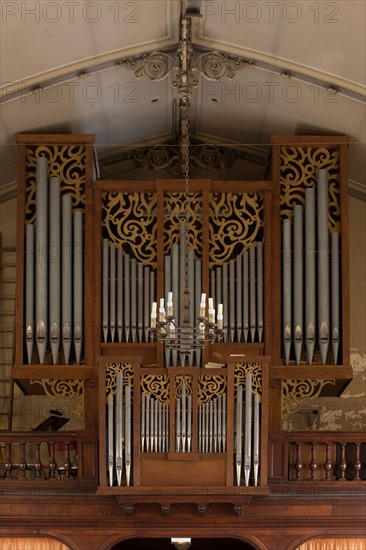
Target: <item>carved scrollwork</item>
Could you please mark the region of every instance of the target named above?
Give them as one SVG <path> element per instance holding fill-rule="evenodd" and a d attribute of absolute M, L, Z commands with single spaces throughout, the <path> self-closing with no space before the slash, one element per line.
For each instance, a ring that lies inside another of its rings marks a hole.
<path fill-rule="evenodd" d="M 119 372 L 123 372 L 123 385 L 133 386 L 133 365 L 130 363 L 111 363 L 106 364 L 106 373 L 105 371 L 106 379 L 106 398 L 110 394 L 116 394 L 116 374 Z"/>
<path fill-rule="evenodd" d="M 126 253 L 132 253 L 137 260 L 146 265 L 156 268 L 156 258 L 157 254 L 156 243 L 156 206 L 157 204 L 156 195 L 152 193 L 111 193 L 103 193 L 102 204 L 102 231 L 103 237 L 107 238 L 118 246 L 121 246 Z"/>
<path fill-rule="evenodd" d="M 170 254 L 174 243 L 179 242 L 180 226 L 184 214 L 185 200 L 183 193 L 168 193 L 164 195 L 164 254 Z M 189 193 L 188 218 L 188 248 L 195 250 L 195 257 L 198 259 L 202 257 L 202 195 L 199 193 Z"/>
<path fill-rule="evenodd" d="M 48 159 L 49 166 L 48 177 L 59 176 L 61 183 L 61 194 L 67 194 L 71 195 L 73 209 L 80 209 L 84 210 L 85 196 L 85 176 L 86 148 L 82 145 L 38 145 L 37 146 L 27 145 L 26 150 L 26 166 L 25 171 L 26 187 L 25 216 L 27 223 L 34 223 L 36 220 L 36 157 L 43 156 Z"/>
<path fill-rule="evenodd" d="M 184 375 L 179 375 L 175 377 L 175 396 L 178 398 L 182 397 L 182 384 L 185 383 L 186 385 L 186 395 L 192 395 L 193 393 L 193 383 L 192 376 Z"/>
<path fill-rule="evenodd" d="M 198 392 L 198 403 L 203 404 L 211 401 L 211 399 L 216 398 L 220 396 L 226 391 L 227 385 L 226 377 L 222 375 L 199 375 Z"/>
<path fill-rule="evenodd" d="M 314 399 L 318 398 L 321 392 L 326 385 L 335 385 L 335 379 L 327 380 L 316 380 L 312 379 L 294 380 L 287 379 L 282 381 L 282 417 L 285 421 L 289 415 L 297 412 L 300 408 L 304 400 L 309 399 Z"/>
<path fill-rule="evenodd" d="M 214 51 L 210 51 L 202 54 L 197 57 L 194 62 L 193 71 L 197 72 L 209 80 L 216 81 L 220 80 L 225 77 L 233 79 L 237 72 L 246 68 L 252 65 L 252 61 L 247 60 L 243 58 L 230 56 L 227 54 Z"/>
<path fill-rule="evenodd" d="M 128 69 L 134 72 L 137 79 L 139 79 L 143 76 L 147 76 L 150 80 L 159 81 L 166 79 L 169 75 L 177 69 L 177 61 L 173 56 L 165 52 L 159 51 L 158 51 L 145 54 L 140 58 L 131 57 L 124 61 L 119 62 L 119 65 L 123 65 Z"/>
<path fill-rule="evenodd" d="M 226 262 L 232 257 L 236 257 L 245 251 L 250 245 L 263 238 L 263 195 L 254 193 L 246 194 L 220 193 L 212 193 L 210 196 L 210 222 L 209 226 L 210 240 L 210 267 L 221 265 Z"/>
<path fill-rule="evenodd" d="M 252 393 L 258 393 L 261 397 L 262 391 L 262 364 L 258 362 L 254 363 L 238 363 L 234 364 L 234 384 L 235 392 L 238 385 L 245 387 L 245 377 L 246 373 L 252 373 Z"/>
<path fill-rule="evenodd" d="M 168 403 L 170 394 L 169 376 L 165 375 L 157 375 L 153 374 L 151 375 L 145 375 L 141 376 L 141 380 L 140 384 L 141 388 L 141 392 L 143 392 L 150 397 L 154 397 L 158 401 L 164 404 Z"/>
<path fill-rule="evenodd" d="M 329 182 L 329 227 L 330 231 L 339 231 L 340 215 L 339 192 L 340 194 L 339 157 L 339 151 L 322 148 L 301 147 L 297 146 L 291 147 L 286 146 L 281 148 L 281 217 L 291 217 L 293 212 L 293 207 L 297 204 L 304 204 L 305 200 L 305 188 L 310 187 L 316 187 L 317 183 L 317 178 L 316 171 L 321 168 L 328 170 Z"/>

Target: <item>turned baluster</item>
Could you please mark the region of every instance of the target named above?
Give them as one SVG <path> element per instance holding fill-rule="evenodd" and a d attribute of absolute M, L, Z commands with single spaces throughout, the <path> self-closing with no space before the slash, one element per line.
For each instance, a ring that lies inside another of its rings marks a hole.
<path fill-rule="evenodd" d="M 311 480 L 316 480 L 316 472 L 318 465 L 317 466 L 316 455 L 316 444 L 317 443 L 313 442 L 311 444 L 311 461 L 309 466 L 311 474 Z"/>
<path fill-rule="evenodd" d="M 6 460 L 5 464 L 6 478 L 7 480 L 11 480 L 12 463 L 11 460 L 11 443 L 6 443 Z"/>
<path fill-rule="evenodd" d="M 340 479 L 341 481 L 345 481 L 346 479 L 345 474 L 347 465 L 346 460 L 346 443 L 341 442 L 340 444 L 341 448 L 341 453 L 340 472 Z"/>
<path fill-rule="evenodd" d="M 55 460 L 55 448 L 54 450 L 55 444 L 56 443 L 52 442 L 49 445 L 50 456 L 49 459 L 49 469 L 50 473 L 49 474 L 50 479 L 56 479 L 57 464 Z"/>
<path fill-rule="evenodd" d="M 355 443 L 356 456 L 355 457 L 354 469 L 356 473 L 354 480 L 356 481 L 360 481 L 361 480 L 360 475 L 361 466 L 360 455 L 360 443 Z"/>
<path fill-rule="evenodd" d="M 20 442 L 19 445 L 20 450 L 19 469 L 19 479 L 22 480 L 26 480 L 26 472 L 27 464 L 25 458 L 25 442 Z"/>
<path fill-rule="evenodd" d="M 37 442 L 33 445 L 35 445 L 35 464 L 36 476 L 36 480 L 42 479 L 42 465 L 40 457 L 40 444 L 41 443 Z"/>
<path fill-rule="evenodd" d="M 301 471 L 303 466 L 301 456 L 302 443 L 298 442 L 296 442 L 296 455 L 297 459 L 295 464 L 296 478 L 294 479 L 298 480 L 301 480 Z"/>
<path fill-rule="evenodd" d="M 326 460 L 324 464 L 325 476 L 325 480 L 330 482 L 331 478 L 330 473 L 332 468 L 331 455 L 332 444 L 330 443 L 326 443 Z"/>
<path fill-rule="evenodd" d="M 66 443 L 65 444 L 65 452 L 64 459 L 65 475 L 66 479 L 70 479 L 71 461 L 70 463 L 69 454 L 69 447 L 70 443 L 68 442 Z"/>

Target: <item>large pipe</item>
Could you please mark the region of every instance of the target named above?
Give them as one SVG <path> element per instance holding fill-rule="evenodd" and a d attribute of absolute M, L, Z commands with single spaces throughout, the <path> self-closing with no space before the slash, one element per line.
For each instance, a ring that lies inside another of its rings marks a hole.
<path fill-rule="evenodd" d="M 282 299 L 283 303 L 282 307 L 283 341 L 286 364 L 289 365 L 291 347 L 292 333 L 292 317 L 291 313 L 292 307 L 291 308 L 292 285 L 291 262 L 291 219 L 284 219 L 283 222 L 282 233 L 283 231 L 282 246 Z"/>
<path fill-rule="evenodd" d="M 202 291 L 202 273 L 201 260 L 195 260 L 195 314 L 197 319 L 200 315 L 200 303 Z M 198 348 L 195 353 L 196 361 L 196 366 L 200 367 L 201 363 L 201 350 L 202 349 Z"/>
<path fill-rule="evenodd" d="M 293 246 L 294 252 L 294 317 L 293 332 L 296 363 L 300 364 L 303 340 L 303 209 L 302 205 L 294 205 L 294 244 Z"/>
<path fill-rule="evenodd" d="M 123 336 L 123 253 L 122 248 L 118 248 L 117 253 L 117 324 L 118 340 L 121 344 Z"/>
<path fill-rule="evenodd" d="M 171 255 L 166 255 L 164 258 L 164 273 L 165 295 L 165 301 L 168 305 L 168 299 L 169 295 L 172 291 L 172 283 L 171 278 L 172 262 Z M 165 346 L 165 363 L 167 367 L 171 366 L 171 349 L 167 346 Z M 173 312 L 176 314 L 176 310 L 174 311 L 174 303 L 173 305 Z"/>
<path fill-rule="evenodd" d="M 35 227 L 31 224 L 26 224 L 26 258 L 25 262 L 26 268 L 26 309 L 25 314 L 26 336 L 26 341 L 28 364 L 31 364 L 32 358 L 34 339 L 34 280 L 35 258 L 35 244 L 34 239 Z"/>
<path fill-rule="evenodd" d="M 150 270 L 150 266 L 145 266 L 144 269 L 144 338 L 145 342 L 148 342 L 148 337 L 150 322 L 150 300 L 149 298 L 150 294 L 149 290 Z"/>
<path fill-rule="evenodd" d="M 123 467 L 123 373 L 119 371 L 116 375 L 116 446 L 116 464 L 117 480 L 118 486 L 121 486 L 122 481 Z"/>
<path fill-rule="evenodd" d="M 145 430 L 145 426 L 146 406 L 146 394 L 143 392 L 141 396 L 141 452 L 144 452 L 145 448 L 145 439 L 146 435 Z"/>
<path fill-rule="evenodd" d="M 113 401 L 114 401 L 112 392 L 107 397 L 108 417 L 108 460 L 109 482 L 110 486 L 113 486 L 114 458 L 114 439 L 113 435 L 114 427 L 114 412 Z"/>
<path fill-rule="evenodd" d="M 73 238 L 74 262 L 73 266 L 74 274 L 73 294 L 74 292 L 73 303 L 73 312 L 74 316 L 73 320 L 74 328 L 73 332 L 76 363 L 80 364 L 83 338 L 83 213 L 80 211 L 74 211 L 74 231 Z"/>
<path fill-rule="evenodd" d="M 63 195 L 62 198 L 62 341 L 65 363 L 69 363 L 72 335 L 72 204 L 70 195 Z"/>
<path fill-rule="evenodd" d="M 186 452 L 186 438 L 187 434 L 186 415 L 187 398 L 186 393 L 186 384 L 182 382 L 182 452 Z"/>
<path fill-rule="evenodd" d="M 322 364 L 326 364 L 329 341 L 329 243 L 328 220 L 328 172 L 324 169 L 318 169 L 318 176 L 317 210 L 318 256 L 318 337 Z"/>
<path fill-rule="evenodd" d="M 243 257 L 243 323 L 244 341 L 247 342 L 249 333 L 249 258 L 248 251 L 245 251 Z"/>
<path fill-rule="evenodd" d="M 102 306 L 102 325 L 104 342 L 107 342 L 108 338 L 109 326 L 109 265 L 109 243 L 108 239 L 103 239 L 102 246 Z"/>
<path fill-rule="evenodd" d="M 140 261 L 137 264 L 137 298 L 138 308 L 137 312 L 138 334 L 138 341 L 141 342 L 143 341 L 143 321 L 144 323 L 143 314 L 143 307 L 144 303 L 143 301 L 144 297 L 143 274 L 143 265 Z"/>
<path fill-rule="evenodd" d="M 242 276 L 242 256 L 238 256 L 236 259 L 236 336 L 237 342 L 241 342 L 242 338 L 242 289 L 243 285 Z"/>
<path fill-rule="evenodd" d="M 173 303 L 173 309 L 176 320 L 179 324 L 180 317 L 179 307 L 179 298 L 180 294 L 179 279 L 178 274 L 180 274 L 179 265 L 179 259 L 180 251 L 179 244 L 175 243 L 172 247 L 172 266 L 171 270 L 172 274 L 172 281 Z M 177 366 L 178 358 L 178 354 L 177 350 L 173 349 L 172 352 L 172 363 L 175 368 Z"/>
<path fill-rule="evenodd" d="M 235 298 L 236 300 L 235 291 L 235 260 L 231 259 L 229 263 L 229 302 L 230 314 L 229 321 L 230 331 L 229 333 L 231 342 L 234 342 L 235 336 Z"/>
<path fill-rule="evenodd" d="M 179 305 L 179 326 L 182 326 L 183 318 L 183 292 L 185 284 L 185 277 L 186 255 L 186 222 L 180 222 L 180 230 L 179 253 L 179 298 L 180 296 Z"/>
<path fill-rule="evenodd" d="M 228 265 L 229 264 L 225 263 L 222 266 L 222 279 L 223 295 L 223 299 L 222 303 L 227 305 L 226 306 L 223 313 L 224 317 L 223 321 L 224 333 L 224 342 L 227 342 L 229 338 L 228 337 L 228 309 L 227 304 L 229 303 L 228 300 Z"/>
<path fill-rule="evenodd" d="M 131 329 L 130 324 L 130 318 L 131 320 L 130 313 L 130 255 L 125 253 L 124 258 L 124 276 L 125 274 L 124 283 L 124 310 L 125 332 L 125 341 L 129 343 Z"/>
<path fill-rule="evenodd" d="M 332 335 L 331 333 L 333 358 L 334 364 L 337 364 L 338 360 L 338 355 L 340 332 L 339 294 L 339 237 L 338 233 L 334 232 L 331 235 L 331 289 L 332 325 Z"/>
<path fill-rule="evenodd" d="M 60 179 L 57 177 L 50 177 L 50 200 L 49 223 L 49 285 L 50 341 L 51 351 L 53 364 L 57 364 L 60 344 L 61 322 L 61 246 L 60 193 Z"/>
<path fill-rule="evenodd" d="M 137 294 L 136 290 L 137 280 L 137 266 L 135 258 L 131 258 L 130 263 L 131 274 L 130 281 L 131 310 L 131 328 L 132 342 L 137 342 Z"/>
<path fill-rule="evenodd" d="M 254 486 L 258 486 L 259 464 L 259 453 L 260 431 L 260 402 L 259 393 L 254 393 L 253 416 L 254 429 L 253 434 L 253 460 L 254 482 Z"/>
<path fill-rule="evenodd" d="M 307 188 L 305 191 L 305 246 L 306 250 L 305 255 L 305 336 L 307 356 L 307 360 L 308 364 L 312 365 L 315 343 L 315 332 L 316 290 L 316 276 L 315 251 L 316 247 L 315 234 L 315 192 L 314 188 Z"/>
<path fill-rule="evenodd" d="M 254 246 L 249 247 L 249 275 L 250 297 L 250 327 L 251 341 L 254 342 L 255 340 L 255 336 L 257 323 L 256 316 L 256 259 L 255 261 L 256 250 Z"/>
<path fill-rule="evenodd" d="M 252 409 L 252 373 L 246 373 L 245 378 L 245 413 L 246 411 L 245 420 L 245 432 L 244 455 L 244 465 L 245 485 L 248 486 L 250 477 L 251 467 L 252 445 L 252 428 L 253 424 Z"/>
<path fill-rule="evenodd" d="M 131 472 L 132 457 L 131 454 L 131 435 L 132 415 L 131 392 L 131 386 L 127 385 L 125 388 L 125 454 L 126 474 L 127 486 L 130 486 Z"/>
<path fill-rule="evenodd" d="M 114 342 L 116 329 L 116 249 L 113 243 L 109 243 L 109 325 L 111 338 L 111 342 Z"/>
<path fill-rule="evenodd" d="M 237 388 L 236 407 L 235 421 L 236 427 L 235 449 L 236 457 L 236 470 L 237 486 L 240 486 L 241 475 L 242 461 L 242 420 L 243 410 L 242 391 L 242 387 L 240 384 Z"/>
<path fill-rule="evenodd" d="M 262 342 L 263 335 L 264 319 L 263 293 L 263 263 L 264 259 L 263 254 L 263 244 L 260 240 L 257 244 L 257 307 L 257 316 L 258 334 L 258 338 L 259 342 Z"/>
<path fill-rule="evenodd" d="M 36 296 L 36 341 L 40 364 L 44 363 L 46 349 L 48 337 L 48 259 L 47 255 L 48 245 L 48 162 L 46 157 L 37 157 L 36 162 L 36 259 L 35 266 L 36 282 L 35 286 Z"/>

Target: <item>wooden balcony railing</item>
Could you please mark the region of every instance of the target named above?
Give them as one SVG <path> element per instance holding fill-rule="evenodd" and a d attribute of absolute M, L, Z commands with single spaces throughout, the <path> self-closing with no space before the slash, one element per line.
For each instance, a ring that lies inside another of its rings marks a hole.
<path fill-rule="evenodd" d="M 64 432 L 8 432 L 0 433 L 0 484 L 7 481 L 11 482 L 18 481 L 72 481 L 98 483 L 98 448 L 97 431 L 90 431 Z"/>
<path fill-rule="evenodd" d="M 321 482 L 344 481 L 357 482 L 366 481 L 366 437 L 365 433 L 345 432 L 286 432 L 281 431 L 269 433 L 268 459 L 269 483 L 317 481 Z"/>

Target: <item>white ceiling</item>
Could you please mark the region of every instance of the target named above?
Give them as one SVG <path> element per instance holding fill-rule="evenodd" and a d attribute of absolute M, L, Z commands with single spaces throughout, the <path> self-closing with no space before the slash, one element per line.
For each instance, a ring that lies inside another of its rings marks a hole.
<path fill-rule="evenodd" d="M 176 96 L 170 78 L 155 83 L 145 76 L 137 80 L 132 70 L 115 65 L 116 61 L 146 52 L 165 49 L 176 50 L 179 33 L 180 0 L 74 0 L 8 2 L 2 1 L 0 71 L 3 100 L 0 125 L 1 137 L 2 186 L 5 190 L 15 181 L 16 167 L 15 134 L 23 132 L 54 132 L 95 133 L 99 152 L 172 135 L 174 128 L 173 104 Z M 366 184 L 365 150 L 366 134 L 365 89 L 366 49 L 366 5 L 364 0 L 309 1 L 305 0 L 290 1 L 203 0 L 203 18 L 193 20 L 193 43 L 197 49 L 219 50 L 252 61 L 252 65 L 237 72 L 234 78 L 213 82 L 201 77 L 194 93 L 191 124 L 192 134 L 209 141 L 266 147 L 272 134 L 346 134 L 350 136 L 350 176 L 352 189 L 361 190 Z M 28 94 L 30 88 L 40 84 L 42 89 Z M 339 91 L 333 96 L 327 89 L 328 85 Z M 79 78 L 80 72 L 88 72 L 87 78 Z"/>

